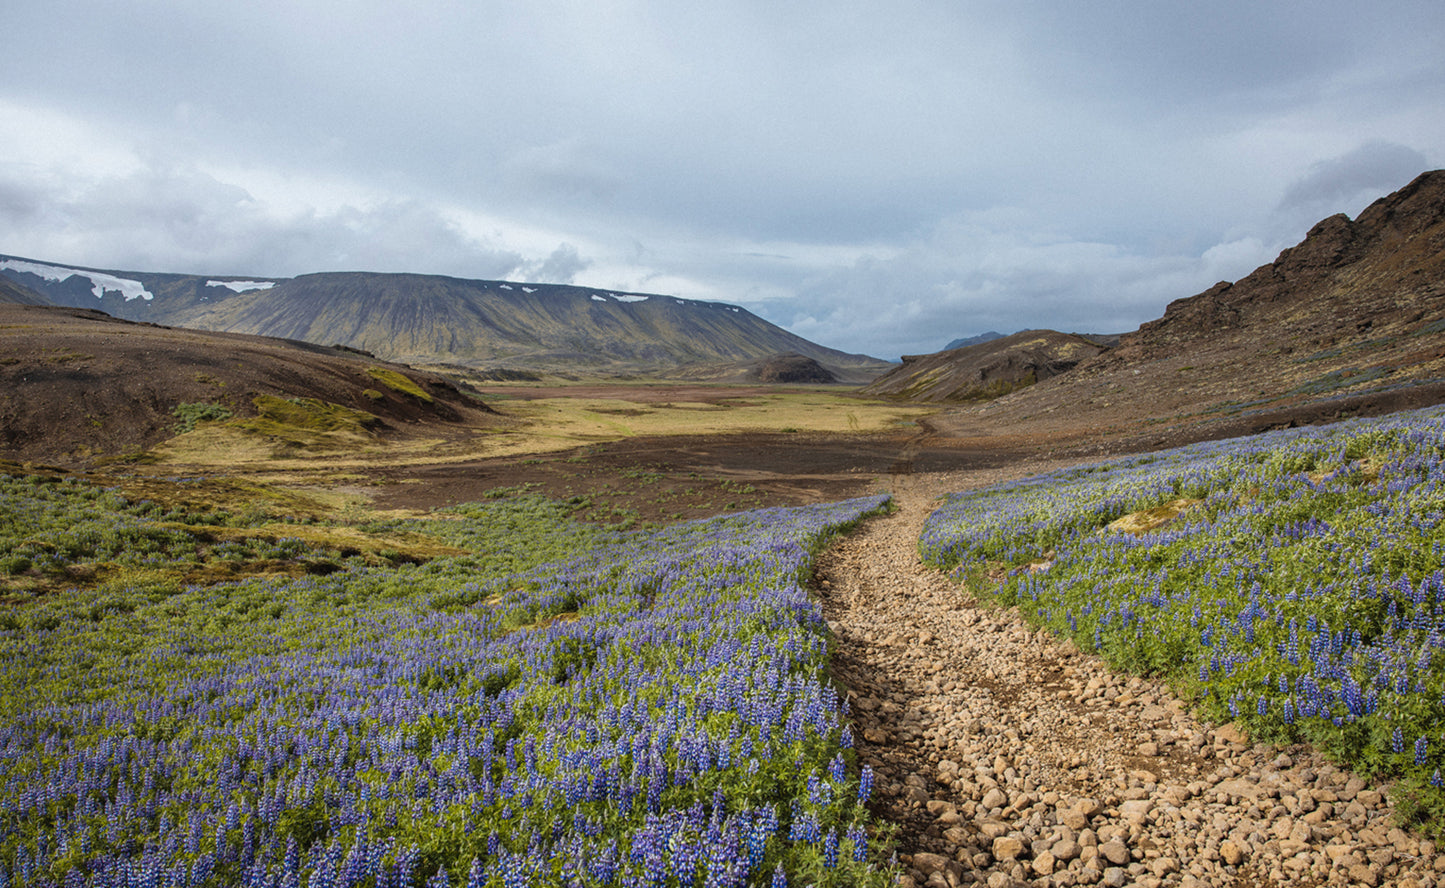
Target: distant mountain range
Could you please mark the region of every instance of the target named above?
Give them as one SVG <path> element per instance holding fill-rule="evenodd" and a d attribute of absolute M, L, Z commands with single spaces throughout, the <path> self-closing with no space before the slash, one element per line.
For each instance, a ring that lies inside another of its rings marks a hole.
<path fill-rule="evenodd" d="M 1004 338 L 1005 334 L 994 331 L 991 331 L 969 337 L 956 339 L 947 344 L 941 351 L 948 351 L 964 347 L 980 344 L 999 339 Z"/>
<path fill-rule="evenodd" d="M 841 382 L 866 382 L 893 366 L 880 359 L 842 352 L 802 339 L 736 305 L 568 285 L 461 279 L 434 275 L 345 272 L 311 274 L 292 278 L 187 275 L 95 269 L 0 254 L 0 279 L 12 285 L 0 290 L 0 300 L 99 309 L 118 318 L 194 329 L 255 334 L 360 349 L 387 360 L 420 366 L 451 365 L 479 370 L 553 371 L 605 375 L 666 375 L 685 368 L 766 360 L 785 353 L 814 359 Z"/>

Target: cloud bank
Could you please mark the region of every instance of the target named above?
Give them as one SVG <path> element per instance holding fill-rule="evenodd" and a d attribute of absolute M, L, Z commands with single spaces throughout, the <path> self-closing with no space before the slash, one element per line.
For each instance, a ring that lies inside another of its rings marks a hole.
<path fill-rule="evenodd" d="M 1426 169 L 1444 165 L 1445 13 L 1436 2 L 1386 2 L 1364 15 L 1355 3 L 1313 2 L 1308 11 L 1243 2 L 1157 8 L 1119 1 L 1075 6 L 1037 3 L 769 4 L 731 0 L 705 6 L 548 0 L 517 7 L 443 2 L 204 5 L 155 0 L 122 8 L 94 0 L 18 0 L 7 12 L 7 47 L 0 70 L 0 251 L 78 265 L 267 277 L 345 268 L 568 282 L 732 301 L 829 346 L 888 357 L 937 349 L 957 336 L 1034 327 L 1117 332 L 1159 315 L 1169 301 L 1250 272 L 1332 212 L 1356 212 Z"/>

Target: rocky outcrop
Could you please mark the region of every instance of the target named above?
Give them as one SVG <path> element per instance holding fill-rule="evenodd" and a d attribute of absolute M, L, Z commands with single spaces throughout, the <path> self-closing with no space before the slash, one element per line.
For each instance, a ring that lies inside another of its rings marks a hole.
<path fill-rule="evenodd" d="M 1161 319 L 1142 324 L 1138 331 L 1123 337 L 1117 360 L 1149 359 L 1201 340 L 1216 340 L 1225 332 L 1247 330 L 1258 340 L 1303 339 L 1325 347 L 1363 332 L 1410 323 L 1410 318 L 1440 311 L 1438 301 L 1445 292 L 1445 171 L 1426 172 L 1404 188 L 1371 204 L 1355 221 L 1340 213 L 1318 222 L 1300 243 L 1236 283 L 1221 282 L 1203 293 L 1170 303 Z"/>
<path fill-rule="evenodd" d="M 760 361 L 756 368 L 756 377 L 758 381 L 766 383 L 797 384 L 832 384 L 838 381 L 832 373 L 812 358 L 797 354 L 781 354 Z"/>
<path fill-rule="evenodd" d="M 1236 282 L 1222 282 L 1197 295 L 1170 303 L 1163 316 L 1122 337 L 1118 346 L 1086 360 L 1064 376 L 929 420 L 941 434 L 973 434 L 985 427 L 1003 429 L 1011 436 L 1074 434 L 1081 452 L 1162 446 L 1355 415 L 1378 414 L 1445 401 L 1445 171 L 1433 171 L 1368 206 L 1355 220 L 1337 214 L 1318 222 L 1301 242 Z"/>
<path fill-rule="evenodd" d="M 1067 372 L 1083 361 L 1105 351 L 1104 347 L 1081 336 L 1048 330 L 1026 330 L 1009 336 L 930 355 L 903 357 L 903 364 L 862 389 L 864 394 L 927 402 L 951 402 L 989 400 Z"/>

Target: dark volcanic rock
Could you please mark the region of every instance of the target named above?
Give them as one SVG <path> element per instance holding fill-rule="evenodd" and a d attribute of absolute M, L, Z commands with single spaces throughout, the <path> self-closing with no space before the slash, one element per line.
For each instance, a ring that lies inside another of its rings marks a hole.
<path fill-rule="evenodd" d="M 757 380 L 767 383 L 813 384 L 832 384 L 838 382 L 834 375 L 812 358 L 797 354 L 781 354 L 765 359 L 758 364 L 755 372 Z"/>

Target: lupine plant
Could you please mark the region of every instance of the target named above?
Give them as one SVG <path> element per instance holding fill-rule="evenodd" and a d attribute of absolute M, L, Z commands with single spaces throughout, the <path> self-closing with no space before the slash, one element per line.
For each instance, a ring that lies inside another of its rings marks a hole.
<path fill-rule="evenodd" d="M 1117 666 L 1167 676 L 1216 719 L 1240 719 L 1262 738 L 1310 740 L 1354 767 L 1404 778 L 1407 813 L 1440 826 L 1445 800 L 1440 790 L 1445 749 L 1445 411 L 1430 410 L 1204 444 L 1038 477 L 980 492 L 954 495 L 928 521 L 919 544 L 924 558 L 1082 646 L 1100 652 Z"/>
<path fill-rule="evenodd" d="M 599 886 L 884 885 L 890 876 L 869 844 L 871 772 L 855 773 L 844 705 L 826 680 L 827 634 L 803 587 L 814 555 L 827 539 L 887 503 L 875 497 L 835 504 L 742 513 L 644 534 L 581 532 L 559 515 L 525 522 L 536 554 L 571 545 L 571 556 L 544 562 L 501 534 L 466 526 L 503 517 L 507 503 L 463 509 L 444 517 L 448 540 L 505 548 L 505 570 L 489 569 L 483 545 L 471 557 L 386 568 L 356 564 L 334 575 L 249 580 L 187 590 L 95 619 L 78 589 L 25 605 L 0 632 L 0 886 L 265 886 L 269 888 Z"/>

